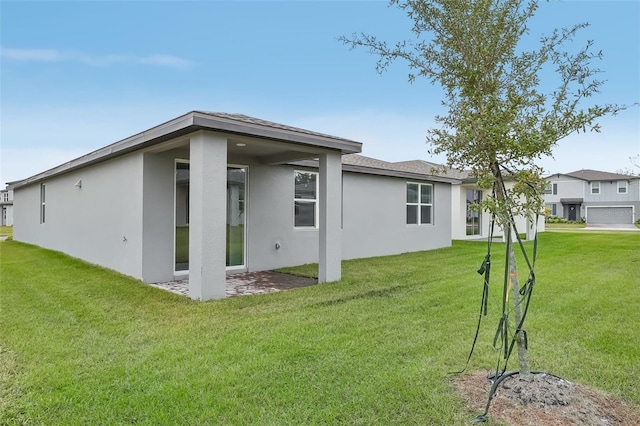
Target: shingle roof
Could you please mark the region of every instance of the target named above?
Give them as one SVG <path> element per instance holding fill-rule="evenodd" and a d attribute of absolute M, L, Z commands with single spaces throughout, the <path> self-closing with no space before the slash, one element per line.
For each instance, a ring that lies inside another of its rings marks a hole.
<path fill-rule="evenodd" d="M 460 178 L 451 174 L 444 174 L 439 172 L 442 166 L 434 163 L 429 163 L 421 160 L 402 162 L 389 162 L 357 154 L 342 155 L 342 160 L 343 168 L 347 170 L 358 171 L 365 169 L 369 171 L 377 170 L 381 174 L 411 178 L 416 178 L 453 183 L 458 182 Z"/>
<path fill-rule="evenodd" d="M 439 164 L 422 160 L 413 160 L 409 161 L 406 161 L 394 163 L 394 164 L 409 168 L 426 174 L 434 174 L 439 176 L 448 177 L 456 179 L 468 179 L 470 176 L 470 172 L 466 170 L 461 170 L 452 168 Z"/>
<path fill-rule="evenodd" d="M 566 173 L 564 175 L 587 181 L 615 181 L 619 180 L 640 179 L 640 177 L 615 173 L 606 172 L 588 169 L 582 169 L 574 172 Z"/>
<path fill-rule="evenodd" d="M 208 116 L 237 121 L 245 124 L 254 125 L 262 127 L 270 127 L 276 129 L 290 131 L 315 136 L 351 142 L 360 143 L 349 139 L 312 131 L 265 120 L 237 113 L 214 112 L 204 111 L 194 111 L 194 112 L 208 115 Z"/>

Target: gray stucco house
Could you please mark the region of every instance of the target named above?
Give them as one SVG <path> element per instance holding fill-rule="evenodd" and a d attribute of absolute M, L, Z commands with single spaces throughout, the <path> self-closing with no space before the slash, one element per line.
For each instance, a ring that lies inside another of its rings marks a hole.
<path fill-rule="evenodd" d="M 341 276 L 341 260 L 434 249 L 451 245 L 451 184 L 458 182 L 455 178 L 431 175 L 413 168 L 360 156 L 362 143 L 249 117 L 245 115 L 194 111 L 11 185 L 14 189 L 14 239 L 63 252 L 150 283 L 189 277 L 189 296 L 201 300 L 225 297 L 225 280 L 227 273 L 255 271 L 319 262 L 319 282 L 338 280 Z"/>
<path fill-rule="evenodd" d="M 451 210 L 452 238 L 458 240 L 488 238 L 490 233 L 491 214 L 485 211 L 478 211 L 473 206 L 492 194 L 490 190 L 484 190 L 477 185 L 477 178 L 473 177 L 469 170 L 459 170 L 447 167 L 443 165 L 423 160 L 413 160 L 393 164 L 408 168 L 416 172 L 426 174 L 435 174 L 455 179 L 456 181 L 452 183 L 452 201 Z M 520 214 L 514 217 L 515 225 L 519 233 L 525 234 L 527 239 L 532 239 L 535 231 L 544 233 L 545 229 L 544 215 L 541 213 L 536 226 Z M 501 227 L 496 224 L 494 228 L 492 237 L 504 237 L 504 233 Z M 505 183 L 507 188 L 511 188 L 514 182 L 507 180 Z"/>
<path fill-rule="evenodd" d="M 557 173 L 547 177 L 547 186 L 545 192 L 545 203 L 550 211 L 551 216 L 563 217 L 571 221 L 575 221 L 584 218 L 588 224 L 632 224 L 639 219 L 638 213 L 640 209 L 640 177 L 593 170 L 584 169 L 565 174 Z"/>

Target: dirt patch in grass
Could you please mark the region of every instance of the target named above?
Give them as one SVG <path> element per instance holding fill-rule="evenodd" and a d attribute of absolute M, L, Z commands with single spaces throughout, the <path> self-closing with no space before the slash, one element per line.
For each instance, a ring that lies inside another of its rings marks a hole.
<path fill-rule="evenodd" d="M 604 393 L 548 374 L 535 374 L 532 382 L 523 381 L 516 375 L 507 378 L 499 384 L 488 414 L 494 423 L 518 426 L 523 425 L 549 426 L 572 425 L 607 426 L 640 425 L 640 412 L 626 403 Z M 480 415 L 484 410 L 492 382 L 487 377 L 487 373 L 476 373 L 454 379 L 454 387 L 465 400 L 468 408 Z"/>

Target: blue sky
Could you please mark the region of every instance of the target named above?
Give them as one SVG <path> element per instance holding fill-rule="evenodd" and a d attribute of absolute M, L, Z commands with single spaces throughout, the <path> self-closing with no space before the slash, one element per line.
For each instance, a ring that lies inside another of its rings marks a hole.
<path fill-rule="evenodd" d="M 402 12 L 380 1 L 300 1 L 278 2 L 168 1 L 46 2 L 0 1 L 1 87 L 1 154 L 0 183 L 25 178 L 192 110 L 235 112 L 364 142 L 363 154 L 389 161 L 421 159 L 444 162 L 443 158 L 428 157 L 424 134 L 440 111 L 441 90 L 422 79 L 409 85 L 406 66 L 399 62 L 381 76 L 375 72 L 375 57 L 362 50 L 352 51 L 337 41 L 337 37 L 363 31 L 393 42 L 407 38 L 411 23 Z M 598 102 L 634 103 L 640 100 L 640 1 L 544 1 L 531 25 L 532 40 L 556 28 L 587 21 L 592 25 L 581 33 L 580 40 L 593 39 L 605 56 L 598 66 L 607 82 Z M 603 133 L 572 136 L 560 142 L 553 158 L 539 162 L 549 172 L 567 172 L 583 168 L 611 171 L 632 167 L 628 157 L 640 154 L 640 107 L 602 121 Z"/>

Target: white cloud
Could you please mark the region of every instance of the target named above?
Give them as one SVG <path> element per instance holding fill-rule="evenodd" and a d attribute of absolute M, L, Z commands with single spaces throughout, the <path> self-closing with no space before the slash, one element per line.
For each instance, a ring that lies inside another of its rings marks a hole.
<path fill-rule="evenodd" d="M 191 61 L 174 56 L 170 55 L 165 55 L 157 54 L 138 58 L 140 59 L 136 60 L 142 64 L 146 64 L 151 65 L 181 69 L 186 69 L 190 68 L 193 64 Z"/>
<path fill-rule="evenodd" d="M 51 49 L 18 49 L 2 47 L 0 49 L 0 56 L 9 59 L 23 61 L 59 61 L 63 59 L 58 51 Z"/>
<path fill-rule="evenodd" d="M 21 49 L 2 47 L 0 50 L 0 56 L 11 60 L 20 61 L 51 62 L 60 62 L 65 61 L 76 62 L 92 66 L 106 66 L 120 63 L 125 64 L 139 64 L 146 65 L 184 70 L 191 68 L 194 64 L 192 61 L 172 55 L 162 54 L 157 54 L 137 56 L 133 55 L 118 55 L 114 54 L 102 55 L 93 55 L 82 52 L 69 50 L 43 49 Z"/>

